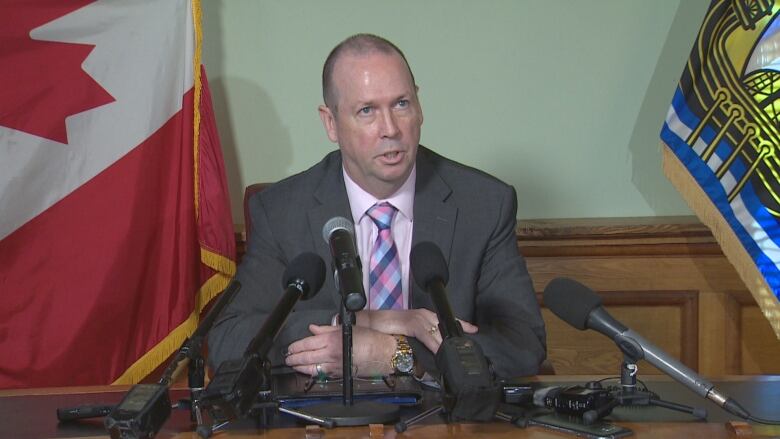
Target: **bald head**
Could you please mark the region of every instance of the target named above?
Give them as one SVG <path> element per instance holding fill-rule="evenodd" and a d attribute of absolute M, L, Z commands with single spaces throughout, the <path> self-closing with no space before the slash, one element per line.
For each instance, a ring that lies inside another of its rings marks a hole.
<path fill-rule="evenodd" d="M 322 83 L 323 97 L 325 105 L 335 112 L 337 111 L 338 95 L 338 90 L 334 83 L 333 79 L 334 71 L 339 60 L 346 55 L 363 56 L 375 53 L 380 53 L 388 55 L 396 55 L 400 56 L 404 63 L 414 85 L 414 76 L 403 53 L 399 48 L 389 41 L 381 37 L 371 34 L 357 34 L 349 37 L 340 43 L 331 51 L 326 60 L 323 68 L 322 79 Z"/>

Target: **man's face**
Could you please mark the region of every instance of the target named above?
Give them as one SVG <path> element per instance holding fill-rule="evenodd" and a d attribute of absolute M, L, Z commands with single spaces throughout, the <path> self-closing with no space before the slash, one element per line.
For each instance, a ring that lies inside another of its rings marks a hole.
<path fill-rule="evenodd" d="M 330 140 L 339 144 L 346 172 L 360 187 L 378 198 L 385 198 L 393 194 L 407 179 L 415 162 L 423 117 L 416 91 L 409 72 L 403 60 L 399 55 L 374 52 L 362 55 L 345 53 L 337 60 L 332 79 L 335 92 L 336 108 L 332 109 L 322 105 L 318 110 Z"/>

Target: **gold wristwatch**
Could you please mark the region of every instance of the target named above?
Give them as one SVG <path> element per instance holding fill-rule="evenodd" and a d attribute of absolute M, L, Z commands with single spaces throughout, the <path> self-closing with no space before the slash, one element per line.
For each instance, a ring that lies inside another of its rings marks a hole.
<path fill-rule="evenodd" d="M 402 335 L 394 335 L 397 343 L 396 350 L 391 360 L 391 364 L 397 374 L 408 374 L 412 372 L 414 365 L 413 351 L 406 337 Z"/>

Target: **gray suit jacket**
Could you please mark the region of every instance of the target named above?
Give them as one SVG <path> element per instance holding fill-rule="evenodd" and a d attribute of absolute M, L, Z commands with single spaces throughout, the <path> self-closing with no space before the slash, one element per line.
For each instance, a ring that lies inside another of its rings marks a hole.
<path fill-rule="evenodd" d="M 517 248 L 516 233 L 516 196 L 513 188 L 485 173 L 449 160 L 421 146 L 418 151 L 416 191 L 414 205 L 413 244 L 430 240 L 442 250 L 449 267 L 448 295 L 455 316 L 479 326 L 479 333 L 469 336 L 479 343 L 500 377 L 513 377 L 535 374 L 545 357 L 545 330 L 529 274 Z M 253 225 L 247 252 L 235 275 L 243 287 L 209 334 L 209 361 L 213 368 L 225 360 L 240 357 L 283 293 L 281 277 L 288 262 L 303 251 L 314 251 L 330 264 L 329 248 L 322 237 L 322 227 L 331 218 L 337 216 L 352 218 L 342 173 L 341 151 L 334 151 L 310 169 L 280 182 L 254 195 L 249 202 Z M 273 365 L 283 364 L 283 353 L 290 343 L 309 335 L 309 323 L 328 324 L 340 308 L 341 297 L 334 285 L 333 274 L 330 269 L 322 290 L 310 300 L 299 302 L 278 337 L 268 356 Z M 410 308 L 426 308 L 436 312 L 431 299 L 412 279 L 410 287 Z M 433 354 L 415 339 L 410 339 L 415 355 L 426 370 L 435 370 Z"/>

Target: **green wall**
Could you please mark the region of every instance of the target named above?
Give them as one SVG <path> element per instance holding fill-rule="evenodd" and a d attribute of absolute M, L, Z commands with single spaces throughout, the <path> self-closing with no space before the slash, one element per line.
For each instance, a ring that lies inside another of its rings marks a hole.
<path fill-rule="evenodd" d="M 244 186 L 256 182 L 274 181 L 306 169 L 335 147 L 326 137 L 316 110 L 321 101 L 320 78 L 322 64 L 332 46 L 353 33 L 372 32 L 388 38 L 404 50 L 417 79 L 425 118 L 421 143 L 451 158 L 488 171 L 517 188 L 520 218 L 555 218 L 687 215 L 691 212 L 662 173 L 658 133 L 709 0 L 503 0 L 468 1 L 462 0 L 331 1 L 313 0 L 203 0 L 204 60 L 209 75 L 228 174 L 235 223 L 243 223 L 241 203 Z"/>

